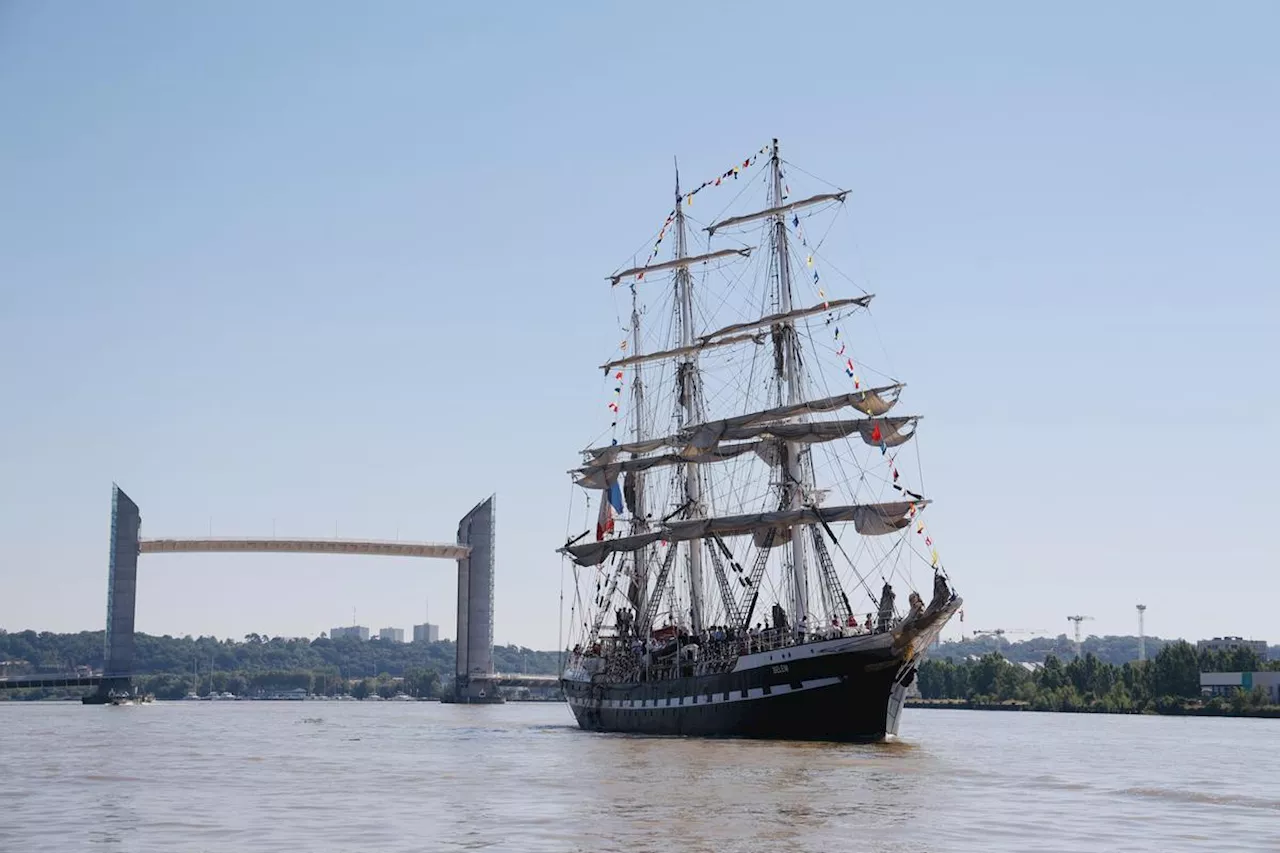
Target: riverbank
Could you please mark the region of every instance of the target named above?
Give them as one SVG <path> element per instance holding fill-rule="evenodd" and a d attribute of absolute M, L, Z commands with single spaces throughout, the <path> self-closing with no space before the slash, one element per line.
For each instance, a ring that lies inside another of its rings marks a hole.
<path fill-rule="evenodd" d="M 1057 710 L 1034 707 L 1031 703 L 1018 700 L 995 702 L 953 699 L 908 699 L 905 704 L 909 708 L 924 708 L 962 710 L 1001 711 L 1027 711 L 1043 713 L 1150 715 L 1177 716 L 1270 718 L 1280 719 L 1280 705 L 1272 705 L 1250 708 L 1238 709 L 1225 705 L 1216 705 L 1212 703 L 1188 702 L 1177 704 L 1156 703 L 1159 706 L 1140 710 L 1112 710 L 1099 706 Z"/>

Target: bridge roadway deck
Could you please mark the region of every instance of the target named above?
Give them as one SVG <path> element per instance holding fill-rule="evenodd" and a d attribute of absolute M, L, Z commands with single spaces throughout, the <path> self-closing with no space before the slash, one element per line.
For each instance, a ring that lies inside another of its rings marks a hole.
<path fill-rule="evenodd" d="M 391 556 L 456 560 L 466 558 L 470 553 L 470 546 L 451 543 L 441 543 L 332 539 L 226 538 L 210 538 L 181 539 L 167 538 L 139 540 L 139 553 L 189 553 L 208 552 L 341 554 L 348 555 Z"/>
<path fill-rule="evenodd" d="M 550 687 L 558 685 L 560 676 L 552 675 L 535 675 L 515 673 L 496 673 L 486 679 L 500 686 L 531 687 Z"/>
<path fill-rule="evenodd" d="M 19 689 L 65 687 L 97 687 L 103 680 L 102 675 L 94 675 L 84 676 L 73 674 L 44 674 L 0 677 L 0 690 L 9 689 Z"/>

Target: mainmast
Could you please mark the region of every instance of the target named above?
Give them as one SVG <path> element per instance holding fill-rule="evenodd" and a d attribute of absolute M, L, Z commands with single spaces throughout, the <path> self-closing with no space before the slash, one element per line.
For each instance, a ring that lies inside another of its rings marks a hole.
<path fill-rule="evenodd" d="M 781 358 L 774 362 L 779 366 L 778 378 L 785 387 L 785 403 L 789 405 L 800 403 L 803 397 L 802 374 L 793 319 L 782 322 L 780 333 L 775 339 L 775 346 L 781 350 Z M 791 530 L 792 606 L 794 628 L 799 628 L 807 622 L 808 581 L 804 525 L 796 525 Z M 782 448 L 783 491 L 786 508 L 796 510 L 802 507 L 809 487 L 798 444 L 784 441 Z M 792 291 L 786 227 L 785 212 L 780 211 L 774 215 L 774 248 L 778 265 L 780 312 L 787 315 L 792 309 Z M 772 177 L 772 207 L 783 206 L 783 183 L 778 141 L 775 137 L 772 143 L 771 163 Z"/>
<path fill-rule="evenodd" d="M 697 369 L 696 352 L 691 352 L 677 364 L 677 377 L 681 405 L 681 425 L 697 423 L 699 419 L 697 404 L 701 389 Z M 688 543 L 688 554 L 691 631 L 696 635 L 703 629 L 702 561 L 702 542 L 695 540 Z M 687 264 L 682 264 L 674 271 L 680 317 L 682 347 L 692 347 L 695 339 L 693 321 L 692 278 Z M 691 518 L 703 515 L 700 476 L 697 464 L 690 461 L 684 465 L 683 475 L 687 508 L 684 516 Z M 686 227 L 677 168 L 675 197 L 676 261 L 687 258 Z"/>

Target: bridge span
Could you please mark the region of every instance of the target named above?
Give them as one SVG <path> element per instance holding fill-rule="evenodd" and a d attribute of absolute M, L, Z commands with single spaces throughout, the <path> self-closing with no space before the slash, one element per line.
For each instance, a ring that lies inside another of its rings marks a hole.
<path fill-rule="evenodd" d="M 232 538 L 211 538 L 187 539 L 139 539 L 139 553 L 285 553 L 334 554 L 372 556 L 390 556 L 458 560 L 468 557 L 471 550 L 469 546 L 459 544 L 370 540 L 326 539 Z"/>
<path fill-rule="evenodd" d="M 559 676 L 553 675 L 535 675 L 520 673 L 495 673 L 492 677 L 492 683 L 505 687 L 527 687 L 531 688 L 544 687 L 556 687 L 559 683 Z"/>
<path fill-rule="evenodd" d="M 98 687 L 102 681 L 102 675 L 81 675 L 73 673 L 63 674 L 25 675 L 0 677 L 0 690 L 13 689 L 47 688 L 64 687 Z"/>
<path fill-rule="evenodd" d="M 134 636 L 138 557 L 142 554 L 175 553 L 291 553 L 407 557 L 456 561 L 458 577 L 457 610 L 457 654 L 454 695 L 459 703 L 497 701 L 493 664 L 493 588 L 495 561 L 495 495 L 480 502 L 459 522 L 455 543 L 443 543 L 332 539 L 224 538 L 141 538 L 141 517 L 138 505 L 113 483 L 104 665 L 102 675 L 95 676 L 99 694 L 129 689 L 134 671 Z"/>

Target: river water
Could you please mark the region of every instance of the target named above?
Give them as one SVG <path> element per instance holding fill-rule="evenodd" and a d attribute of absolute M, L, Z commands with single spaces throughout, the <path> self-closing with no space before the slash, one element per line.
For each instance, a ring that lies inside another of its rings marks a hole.
<path fill-rule="evenodd" d="M 434 703 L 280 702 L 163 703 L 122 708 L 0 702 L 0 851 L 54 850 L 131 851 L 664 851 L 734 853 L 738 851 L 1083 851 L 1280 850 L 1280 720 L 1203 719 L 908 709 L 900 741 L 872 746 L 633 737 L 580 732 L 563 704 L 453 707 Z"/>

